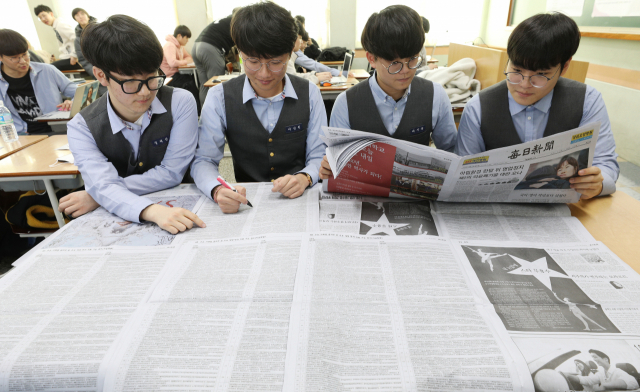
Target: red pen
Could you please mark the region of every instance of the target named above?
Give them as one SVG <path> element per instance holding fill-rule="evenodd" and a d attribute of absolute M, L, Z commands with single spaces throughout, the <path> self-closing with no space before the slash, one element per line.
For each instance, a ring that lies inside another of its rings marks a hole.
<path fill-rule="evenodd" d="M 220 176 L 218 176 L 217 179 L 220 183 L 220 184 L 226 188 L 235 192 L 238 193 L 237 189 L 230 185 Z M 247 198 L 247 204 L 249 207 L 253 207 L 251 203 L 250 203 Z"/>

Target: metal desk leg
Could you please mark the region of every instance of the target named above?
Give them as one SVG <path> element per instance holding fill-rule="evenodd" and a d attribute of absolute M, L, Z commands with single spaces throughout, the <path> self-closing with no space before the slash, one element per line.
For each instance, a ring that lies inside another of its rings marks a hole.
<path fill-rule="evenodd" d="M 197 88 L 199 89 L 199 87 L 197 73 L 197 69 L 194 69 L 194 73 L 193 71 L 195 83 L 196 87 Z"/>
<path fill-rule="evenodd" d="M 51 179 L 43 179 L 49 197 L 55 216 L 60 228 L 62 228 L 65 224 L 64 219 L 62 213 L 58 211 L 59 204 L 56 195 Z"/>

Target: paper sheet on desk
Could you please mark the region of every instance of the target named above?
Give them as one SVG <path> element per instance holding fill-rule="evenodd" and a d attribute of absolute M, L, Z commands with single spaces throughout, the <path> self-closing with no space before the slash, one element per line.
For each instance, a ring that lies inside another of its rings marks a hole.
<path fill-rule="evenodd" d="M 70 150 L 69 144 L 66 144 L 57 148 L 55 149 L 58 150 Z"/>
<path fill-rule="evenodd" d="M 60 157 L 58 157 L 56 162 L 48 166 L 53 167 L 54 167 L 61 164 L 68 163 L 74 164 L 75 161 L 74 160 L 73 153 L 72 155 L 71 153 Z"/>

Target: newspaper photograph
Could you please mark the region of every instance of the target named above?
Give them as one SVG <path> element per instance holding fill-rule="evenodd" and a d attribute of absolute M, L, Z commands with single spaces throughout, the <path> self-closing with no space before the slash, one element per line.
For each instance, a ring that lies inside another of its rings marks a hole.
<path fill-rule="evenodd" d="M 320 137 L 327 143 L 327 157 L 334 176 L 323 183 L 323 191 L 387 197 L 421 199 L 442 201 L 467 202 L 569 203 L 578 201 L 581 195 L 570 187 L 570 179 L 578 175 L 578 171 L 591 166 L 600 127 L 600 123 L 592 123 L 575 129 L 533 141 L 464 157 L 418 144 L 353 130 L 323 127 L 324 136 Z"/>

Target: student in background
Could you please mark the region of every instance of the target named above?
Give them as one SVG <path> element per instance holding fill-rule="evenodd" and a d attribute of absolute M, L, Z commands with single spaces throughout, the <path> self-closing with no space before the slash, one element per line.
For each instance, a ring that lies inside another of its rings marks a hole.
<path fill-rule="evenodd" d="M 271 2 L 263 2 L 244 7 L 235 14 L 231 26 L 233 38 L 243 60 L 245 74 L 210 89 L 202 113 L 196 157 L 190 170 L 199 189 L 216 202 L 224 213 L 236 213 L 240 204 L 247 204 L 245 187 L 237 186 L 239 193 L 223 188 L 217 180 L 219 163 L 223 156 L 226 137 L 233 156 L 235 175 L 237 182 L 273 182 L 272 192 L 278 192 L 289 198 L 296 198 L 316 182 L 319 165 L 326 147 L 319 137 L 320 127 L 326 124 L 326 114 L 319 89 L 308 81 L 286 73 L 286 67 L 298 36 L 298 30 L 294 19 L 287 10 Z"/>
<path fill-rule="evenodd" d="M 615 144 L 608 115 L 601 94 L 590 86 L 561 77 L 567 70 L 580 42 L 580 30 L 572 19 L 560 13 L 534 15 L 520 23 L 509 36 L 507 51 L 509 60 L 505 69 L 506 80 L 484 90 L 467 103 L 460 122 L 456 153 L 460 155 L 476 154 L 484 151 L 531 141 L 599 121 L 601 125 L 592 167 L 579 170 L 578 176 L 570 179 L 571 187 L 582 194 L 582 200 L 615 192 L 615 183 L 619 174 Z"/>
<path fill-rule="evenodd" d="M 186 25 L 180 25 L 175 28 L 173 35 L 167 35 L 165 39 L 167 41 L 163 47 L 164 56 L 160 67 L 167 77 L 172 77 L 171 86 L 185 89 L 191 92 L 196 100 L 198 108 L 200 108 L 199 99 L 199 92 L 192 74 L 179 74 L 179 66 L 185 66 L 193 62 L 193 59 L 187 51 L 185 47 L 191 36 L 191 31 Z M 198 110 L 198 115 L 200 114 L 200 110 Z"/>
<path fill-rule="evenodd" d="M 321 52 L 318 44 L 315 39 L 309 37 L 305 40 L 306 44 L 303 50 L 304 51 L 304 55 L 313 60 L 317 60 Z M 300 22 L 306 31 L 305 17 L 300 15 L 296 15 L 295 19 Z"/>
<path fill-rule="evenodd" d="M 165 76 L 160 74 L 159 68 L 163 57 L 162 47 L 151 29 L 135 19 L 125 15 L 113 15 L 103 22 L 89 24 L 85 29 L 82 40 L 82 52 L 93 66 L 94 76 L 109 91 L 73 118 L 68 125 L 69 144 L 85 183 L 86 191 L 75 192 L 62 198 L 59 209 L 74 218 L 100 206 L 130 222 L 151 221 L 172 234 L 191 228 L 194 224 L 204 228 L 204 223 L 189 210 L 158 205 L 142 195 L 179 185 L 194 155 L 197 142 L 197 120 L 195 100 L 188 91 L 163 86 Z"/>
<path fill-rule="evenodd" d="M 368 61 L 376 71 L 367 81 L 360 83 L 339 95 L 336 100 L 331 115 L 330 126 L 345 128 L 380 134 L 429 146 L 431 138 L 438 149 L 453 151 L 456 140 L 456 129 L 448 96 L 440 84 L 421 78 L 415 78 L 416 70 L 421 64 L 423 60 L 419 54 L 424 45 L 425 38 L 420 16 L 412 9 L 403 5 L 394 5 L 370 16 L 362 33 L 361 41 Z M 325 179 L 333 175 L 325 156 L 319 178 Z"/>
<path fill-rule="evenodd" d="M 74 70 L 79 68 L 77 61 L 78 61 L 74 45 L 75 38 L 76 38 L 74 30 L 72 26 L 55 17 L 51 9 L 45 5 L 39 5 L 33 9 L 35 14 L 41 22 L 53 28 L 59 44 L 60 58 L 58 61 L 53 61 L 51 64 L 60 70 Z"/>
<path fill-rule="evenodd" d="M 287 63 L 287 68 L 286 72 L 291 75 L 295 75 L 304 79 L 309 80 L 312 84 L 317 84 L 324 81 L 330 80 L 332 76 L 330 72 L 320 72 L 316 73 L 315 71 L 307 72 L 298 72 L 296 65 L 298 55 L 303 53 L 299 50 L 304 42 L 303 36 L 301 35 L 306 34 L 302 29 L 300 22 L 296 22 L 298 30 L 296 42 L 288 62 Z"/>
<path fill-rule="evenodd" d="M 83 31 L 89 23 L 96 23 L 97 19 L 89 15 L 84 9 L 80 8 L 74 8 L 72 11 L 72 17 L 78 24 L 75 29 L 75 35 L 74 46 L 75 52 L 77 56 L 78 61 L 84 70 L 92 77 L 93 77 L 92 65 L 86 59 L 82 54 L 81 45 L 81 38 Z"/>
<path fill-rule="evenodd" d="M 11 113 L 18 134 L 39 134 L 52 132 L 51 127 L 45 122 L 37 122 L 35 118 L 49 112 L 60 110 L 70 110 L 72 100 L 62 101 L 61 94 L 70 97 L 74 96 L 77 86 L 50 64 L 30 62 L 29 50 L 27 41 L 21 34 L 9 29 L 0 29 L 0 67 L 1 71 L 0 86 L 0 98 Z"/>
<path fill-rule="evenodd" d="M 307 57 L 302 51 L 303 45 L 307 42 L 308 34 L 301 23 L 297 20 L 297 25 L 299 30 L 298 35 L 298 39 L 292 56 L 293 62 L 296 65 L 302 67 L 311 72 L 311 74 L 316 76 L 319 82 L 330 80 L 332 76 L 339 76 L 340 74 L 339 69 L 331 68 Z M 349 76 L 354 76 L 351 72 Z M 288 73 L 290 73 L 288 68 Z"/>
<path fill-rule="evenodd" d="M 225 56 L 234 44 L 231 36 L 230 29 L 232 14 L 222 19 L 215 21 L 207 26 L 198 37 L 193 47 L 193 58 L 198 72 L 200 103 L 204 105 L 208 90 L 203 84 L 214 76 L 224 75 L 226 70 L 226 65 Z M 237 7 L 234 12 L 238 9 Z"/>

